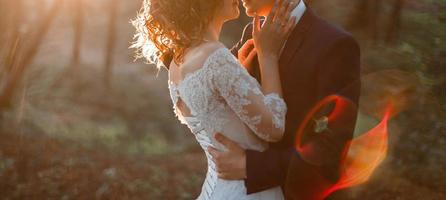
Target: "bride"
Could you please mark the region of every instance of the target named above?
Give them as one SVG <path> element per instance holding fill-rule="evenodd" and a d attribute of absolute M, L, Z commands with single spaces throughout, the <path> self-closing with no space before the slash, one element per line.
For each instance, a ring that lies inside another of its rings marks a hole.
<path fill-rule="evenodd" d="M 168 70 L 169 78 L 168 83 L 171 97 L 174 107 L 174 111 L 181 122 L 187 125 L 205 152 L 208 162 L 208 169 L 199 199 L 283 199 L 283 195 L 280 187 L 274 188 L 250 195 L 246 195 L 246 189 L 243 181 L 230 181 L 219 179 L 212 156 L 208 153 L 208 147 L 224 150 L 223 146 L 216 141 L 213 134 L 219 132 L 238 143 L 242 148 L 263 151 L 269 147 L 267 143 L 280 140 L 284 132 L 285 116 L 287 108 L 282 95 L 278 61 L 283 45 L 295 22 L 295 18 L 290 18 L 290 14 L 295 5 L 288 0 L 276 4 L 262 26 L 258 15 L 254 19 L 254 26 L 253 37 L 261 72 L 261 86 L 247 71 L 236 57 L 219 42 L 219 36 L 223 23 L 239 16 L 239 0 L 145 0 L 142 11 L 134 22 L 137 32 L 138 41 L 134 45 L 150 62 L 165 66 Z"/>

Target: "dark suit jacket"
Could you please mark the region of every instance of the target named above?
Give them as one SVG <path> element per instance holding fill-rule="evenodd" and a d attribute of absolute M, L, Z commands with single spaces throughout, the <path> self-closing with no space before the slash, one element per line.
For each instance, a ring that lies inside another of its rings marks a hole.
<path fill-rule="evenodd" d="M 318 148 L 318 161 L 310 162 L 297 152 L 294 147 L 295 134 L 305 116 L 316 103 L 325 97 L 333 94 L 342 96 L 357 104 L 359 96 L 360 60 L 360 50 L 357 43 L 350 34 L 316 16 L 308 6 L 306 11 L 288 39 L 279 61 L 280 73 L 284 99 L 288 107 L 285 132 L 283 139 L 276 143 L 271 143 L 269 149 L 264 152 L 247 150 L 247 178 L 245 182 L 248 194 L 261 191 L 281 185 L 287 199 L 321 199 L 320 194 L 335 183 L 339 177 L 339 164 L 346 145 L 353 135 L 356 117 L 356 110 L 353 115 L 348 121 L 331 123 L 342 123 L 346 126 L 348 131 L 335 131 L 320 133 L 305 133 L 311 136 L 306 142 Z M 248 24 L 241 40 L 232 50 L 235 56 L 237 51 L 244 43 L 248 39 L 252 38 L 252 24 Z M 260 81 L 258 63 L 254 63 L 249 69 L 250 73 Z"/>

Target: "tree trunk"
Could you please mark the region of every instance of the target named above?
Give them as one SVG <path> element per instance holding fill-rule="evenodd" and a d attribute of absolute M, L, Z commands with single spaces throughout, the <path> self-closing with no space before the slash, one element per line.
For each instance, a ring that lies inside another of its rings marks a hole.
<path fill-rule="evenodd" d="M 388 43 L 392 43 L 396 41 L 398 39 L 400 30 L 401 28 L 401 21 L 402 9 L 404 5 L 404 0 L 394 0 L 394 3 L 392 7 L 392 12 L 390 17 L 390 21 L 388 24 L 387 30 L 386 33 L 386 42 Z"/>
<path fill-rule="evenodd" d="M 351 28 L 361 28 L 366 27 L 368 26 L 369 18 L 369 0 L 356 0 L 356 3 L 349 18 L 347 19 L 351 20 L 347 22 L 347 26 Z"/>
<path fill-rule="evenodd" d="M 60 8 L 62 0 L 56 0 L 53 4 L 47 15 L 41 19 L 39 24 L 35 30 L 36 31 L 27 35 L 26 38 L 30 38 L 29 44 L 23 45 L 19 45 L 19 51 L 16 52 L 17 56 L 15 56 L 11 67 L 11 73 L 7 77 L 6 82 L 0 95 L 0 115 L 6 108 L 10 107 L 12 100 L 17 88 L 18 84 L 22 79 L 27 68 L 32 62 L 39 49 L 40 46 L 45 36 L 49 29 L 51 24 Z M 26 48 L 21 49 L 20 46 L 29 47 L 25 49 Z"/>
<path fill-rule="evenodd" d="M 7 9 L 8 7 L 9 9 L 9 1 L 5 0 L 0 0 L 0 12 L 4 16 L 0 17 L 0 42 L 2 45 L 0 47 L 0 67 L 3 63 L 3 57 L 4 53 L 3 52 L 7 49 L 3 46 L 5 43 L 8 40 L 4 37 L 6 37 L 6 33 L 8 26 L 9 13 Z"/>
<path fill-rule="evenodd" d="M 104 81 L 107 88 L 110 88 L 111 84 L 112 71 L 113 65 L 113 56 L 116 44 L 115 40 L 116 38 L 116 22 L 117 18 L 118 4 L 119 0 L 113 0 L 110 4 L 109 17 L 108 32 L 108 36 L 106 50 L 105 66 L 104 67 L 105 71 L 104 76 Z"/>
<path fill-rule="evenodd" d="M 1 31 L 0 35 L 2 42 L 0 48 L 0 90 L 7 82 L 7 78 L 11 72 L 11 71 L 18 54 L 21 41 L 21 37 L 20 28 L 22 25 L 23 17 L 22 13 L 23 7 L 23 0 L 11 1 L 5 0 L 1 0 L 1 8 L 3 16 L 1 18 L 2 23 L 0 30 Z M 18 9 L 11 9 L 16 8 Z"/>
<path fill-rule="evenodd" d="M 80 62 L 81 44 L 84 25 L 84 20 L 83 16 L 84 16 L 83 4 L 83 0 L 77 0 L 73 2 L 74 6 L 73 20 L 74 28 L 74 33 L 73 50 L 72 54 L 71 67 L 78 67 L 78 66 Z"/>
<path fill-rule="evenodd" d="M 350 21 L 348 22 L 347 26 L 354 29 L 364 29 L 368 33 L 370 38 L 375 42 L 378 40 L 380 31 L 379 21 L 383 0 L 360 0 L 357 2 L 353 11 L 349 18 Z"/>
<path fill-rule="evenodd" d="M 4 16 L 1 18 L 4 18 L 3 22 L 1 25 L 2 27 L 0 28 L 3 47 L 7 47 L 2 49 L 2 54 L 0 57 L 2 57 L 2 63 L 0 63 L 3 66 L 2 71 L 6 74 L 10 72 L 12 66 L 15 59 L 18 46 L 17 45 L 21 35 L 20 30 L 20 26 L 22 25 L 23 17 L 23 0 L 9 1 L 1 0 L 3 1 L 1 6 L 5 6 L 2 12 Z"/>
<path fill-rule="evenodd" d="M 374 42 L 378 41 L 379 33 L 379 26 L 378 24 L 380 13 L 382 6 L 382 0 L 369 0 L 371 11 L 369 11 L 368 20 L 368 31 L 371 35 L 371 39 L 372 38 Z"/>

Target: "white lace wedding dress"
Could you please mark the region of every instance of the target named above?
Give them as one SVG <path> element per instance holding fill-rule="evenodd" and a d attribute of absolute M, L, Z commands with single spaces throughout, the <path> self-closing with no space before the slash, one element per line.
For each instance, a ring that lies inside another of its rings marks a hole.
<path fill-rule="evenodd" d="M 276 94 L 263 95 L 259 84 L 240 64 L 227 48 L 218 48 L 208 57 L 202 67 L 188 75 L 177 85 L 169 78 L 169 88 L 174 107 L 174 111 L 181 122 L 188 126 L 205 152 L 208 163 L 208 169 L 201 193 L 198 199 L 203 200 L 211 199 L 218 200 L 277 200 L 284 199 L 281 188 L 277 187 L 247 196 L 244 181 L 230 181 L 218 179 L 215 164 L 206 147 L 211 146 L 221 150 L 225 148 L 214 139 L 214 133 L 219 132 L 236 142 L 243 148 L 264 151 L 268 146 L 267 141 L 272 141 L 268 134 L 273 133 L 284 134 L 285 115 L 287 108 L 285 102 Z M 190 116 L 183 116 L 177 104 L 180 100 L 188 109 Z"/>

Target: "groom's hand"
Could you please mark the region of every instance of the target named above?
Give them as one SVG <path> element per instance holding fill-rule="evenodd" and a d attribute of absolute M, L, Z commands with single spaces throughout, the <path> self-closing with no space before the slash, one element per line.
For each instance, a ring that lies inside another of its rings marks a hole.
<path fill-rule="evenodd" d="M 220 143 L 225 146 L 228 150 L 223 152 L 211 147 L 207 147 L 210 153 L 213 157 L 218 175 L 219 178 L 227 180 L 241 180 L 246 178 L 246 155 L 245 150 L 238 145 L 238 144 L 219 133 L 215 134 L 215 139 Z"/>

